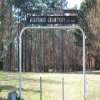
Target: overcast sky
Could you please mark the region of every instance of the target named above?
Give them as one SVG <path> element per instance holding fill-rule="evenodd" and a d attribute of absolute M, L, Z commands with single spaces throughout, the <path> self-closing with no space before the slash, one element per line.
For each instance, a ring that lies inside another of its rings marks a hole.
<path fill-rule="evenodd" d="M 85 1 L 83 0 L 68 0 L 68 8 L 72 8 L 75 7 L 76 4 L 79 9 L 80 7 L 80 5 L 82 1 Z"/>

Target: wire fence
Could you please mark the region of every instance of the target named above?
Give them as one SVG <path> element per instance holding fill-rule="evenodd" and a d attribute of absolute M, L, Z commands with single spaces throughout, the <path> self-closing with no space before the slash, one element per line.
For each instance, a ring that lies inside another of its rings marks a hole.
<path fill-rule="evenodd" d="M 23 75 L 22 86 L 22 99 L 25 100 L 83 100 L 83 84 L 82 75 L 80 74 L 43 74 L 39 75 L 41 74 L 24 73 Z M 19 87 L 18 86 L 18 76 L 16 74 L 12 73 L 8 73 L 1 75 L 3 76 L 2 79 L 0 77 L 0 100 L 7 100 L 7 99 L 9 92 L 16 90 L 18 94 L 18 91 Z M 99 75 L 95 75 L 91 74 L 93 75 L 87 75 L 86 78 L 86 100 L 99 100 L 100 96 L 100 83 L 99 79 L 100 77 Z"/>

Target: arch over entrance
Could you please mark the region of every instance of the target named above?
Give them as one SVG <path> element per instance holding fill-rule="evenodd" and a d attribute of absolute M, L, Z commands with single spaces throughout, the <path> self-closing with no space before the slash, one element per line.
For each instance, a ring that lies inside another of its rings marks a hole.
<path fill-rule="evenodd" d="M 85 33 L 81 27 L 77 25 L 73 25 L 71 26 L 41 26 L 37 27 L 39 26 L 35 27 L 37 26 L 29 27 L 24 27 L 21 31 L 19 37 L 19 96 L 21 99 L 22 91 L 22 60 L 21 62 L 22 56 L 22 36 L 25 31 L 29 29 L 41 29 L 39 28 L 44 29 L 61 29 L 72 30 L 76 29 L 80 30 L 83 37 L 82 39 L 83 43 L 83 55 L 82 53 L 83 57 L 83 64 L 82 62 L 83 68 L 83 96 L 84 100 L 86 100 L 86 73 L 85 58 L 85 37 L 86 39 Z"/>

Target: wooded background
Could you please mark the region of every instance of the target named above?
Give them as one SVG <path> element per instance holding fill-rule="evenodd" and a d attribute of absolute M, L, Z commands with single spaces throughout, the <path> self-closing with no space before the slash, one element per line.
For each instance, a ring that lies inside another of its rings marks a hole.
<path fill-rule="evenodd" d="M 23 71 L 44 72 L 61 72 L 78 71 L 82 70 L 82 37 L 80 34 L 79 30 L 74 31 L 58 30 L 49 30 L 38 29 L 40 30 L 35 29 L 35 30 L 27 30 L 23 36 L 23 41 L 22 46 L 23 44 L 22 51 L 23 51 L 22 58 L 22 62 Z M 19 44 L 18 37 L 18 36 L 20 32 L 23 27 L 28 25 L 28 23 L 24 21 L 26 20 L 25 15 L 27 10 L 38 9 L 42 11 L 41 13 L 36 13 L 36 15 L 38 15 L 42 13 L 43 15 L 48 14 L 54 14 L 51 10 L 51 13 L 47 12 L 46 13 L 47 9 L 62 9 L 64 4 L 67 6 L 66 2 L 58 0 L 51 0 L 51 2 L 48 1 L 50 0 L 0 0 L 0 56 L 1 60 L 0 64 L 1 64 L 0 69 L 2 69 L 6 71 L 18 71 L 18 67 L 19 59 L 18 60 L 19 53 L 18 49 L 19 47 L 18 42 Z M 87 70 L 95 70 L 100 68 L 100 39 L 100 34 L 99 36 L 100 28 L 99 30 L 100 22 L 100 6 L 99 8 L 100 1 L 98 0 L 84 0 L 86 1 L 82 2 L 80 10 L 81 12 L 79 16 L 80 18 L 80 25 L 84 30 L 86 33 L 87 38 L 86 41 L 86 64 Z M 63 13 L 61 12 L 59 13 L 55 13 L 61 15 Z M 77 9 L 76 5 L 73 9 Z M 33 24 L 30 26 L 34 26 Z"/>

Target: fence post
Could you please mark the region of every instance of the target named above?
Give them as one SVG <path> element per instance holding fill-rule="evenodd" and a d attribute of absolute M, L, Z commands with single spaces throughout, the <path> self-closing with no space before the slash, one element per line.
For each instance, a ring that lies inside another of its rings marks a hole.
<path fill-rule="evenodd" d="M 40 100 L 44 100 L 42 98 L 42 77 L 40 77 Z"/>
<path fill-rule="evenodd" d="M 64 78 L 62 78 L 62 100 L 64 100 Z"/>

